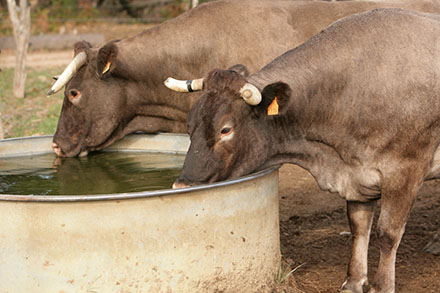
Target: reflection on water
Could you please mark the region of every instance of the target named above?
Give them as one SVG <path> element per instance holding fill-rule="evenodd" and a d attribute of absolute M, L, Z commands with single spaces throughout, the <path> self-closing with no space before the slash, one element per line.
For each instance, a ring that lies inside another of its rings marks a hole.
<path fill-rule="evenodd" d="M 171 188 L 172 184 L 177 177 L 183 165 L 184 155 L 120 152 L 98 152 L 82 158 L 58 158 L 53 154 L 26 157 L 6 158 L 0 158 L 0 194 L 43 195 L 81 195 L 104 194 L 148 191 Z"/>

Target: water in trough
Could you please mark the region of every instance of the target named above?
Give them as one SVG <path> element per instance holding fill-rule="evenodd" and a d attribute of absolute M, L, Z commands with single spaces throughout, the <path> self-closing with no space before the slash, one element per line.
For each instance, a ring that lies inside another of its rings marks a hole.
<path fill-rule="evenodd" d="M 0 194 L 29 195 L 82 195 L 105 194 L 134 192 L 158 190 L 171 188 L 172 184 L 177 177 L 183 164 L 184 155 L 137 152 L 98 152 L 82 158 L 58 158 L 52 153 L 41 155 L 22 157 L 0 158 Z"/>

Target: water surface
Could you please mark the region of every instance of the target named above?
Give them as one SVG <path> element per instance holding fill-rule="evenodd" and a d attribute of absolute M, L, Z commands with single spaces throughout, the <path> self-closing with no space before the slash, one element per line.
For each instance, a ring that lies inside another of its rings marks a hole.
<path fill-rule="evenodd" d="M 0 194 L 29 195 L 81 195 L 106 194 L 148 191 L 171 188 L 183 165 L 184 155 L 164 154 L 158 154 L 143 152 L 96 152 L 82 158 L 57 158 L 53 153 L 42 155 L 25 157 L 5 158 L 0 158 Z"/>

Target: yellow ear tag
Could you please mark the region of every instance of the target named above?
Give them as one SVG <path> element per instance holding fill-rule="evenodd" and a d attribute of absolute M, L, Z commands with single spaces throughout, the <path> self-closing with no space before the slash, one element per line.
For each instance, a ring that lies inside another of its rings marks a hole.
<path fill-rule="evenodd" d="M 107 61 L 107 62 L 102 72 L 102 74 L 104 74 L 110 69 L 111 63 L 111 59 L 110 57 Z"/>
<path fill-rule="evenodd" d="M 278 115 L 279 111 L 279 106 L 277 102 L 277 98 L 276 96 L 268 107 L 267 110 L 267 115 L 271 116 L 272 115 Z"/>

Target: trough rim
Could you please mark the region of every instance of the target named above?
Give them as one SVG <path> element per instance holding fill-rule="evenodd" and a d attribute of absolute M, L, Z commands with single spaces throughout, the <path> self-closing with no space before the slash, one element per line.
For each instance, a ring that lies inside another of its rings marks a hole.
<path fill-rule="evenodd" d="M 209 184 L 205 184 L 183 188 L 175 189 L 167 189 L 151 191 L 135 192 L 127 193 L 107 194 L 85 195 L 24 195 L 4 194 L 0 194 L 0 201 L 27 202 L 75 202 L 98 201 L 123 200 L 156 197 L 170 195 L 175 195 L 198 191 L 207 190 L 241 183 L 266 176 L 278 170 L 281 166 L 275 166 L 238 178 Z M 41 136 L 26 137 L 3 139 L 3 141 L 8 140 L 17 140 L 43 138 L 51 137 L 51 135 L 45 135 Z M 125 151 L 117 150 L 121 152 L 131 152 L 129 151 Z M 115 150 L 107 150 L 112 152 Z"/>

